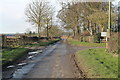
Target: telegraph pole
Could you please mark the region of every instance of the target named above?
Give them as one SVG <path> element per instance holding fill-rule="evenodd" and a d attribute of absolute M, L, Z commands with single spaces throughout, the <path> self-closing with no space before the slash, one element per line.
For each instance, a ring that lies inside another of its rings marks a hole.
<path fill-rule="evenodd" d="M 107 32 L 107 36 L 106 40 L 107 38 L 106 42 L 107 40 L 106 45 L 107 50 L 109 45 L 108 44 L 111 34 L 111 1 L 109 0 L 109 5 L 108 18 L 108 27 Z"/>
<path fill-rule="evenodd" d="M 109 0 L 109 13 L 108 26 L 108 36 L 110 39 L 111 33 L 111 1 Z"/>
<path fill-rule="evenodd" d="M 119 38 L 120 34 L 120 0 L 118 3 L 118 51 L 119 49 L 118 53 L 120 54 L 120 36 Z"/>

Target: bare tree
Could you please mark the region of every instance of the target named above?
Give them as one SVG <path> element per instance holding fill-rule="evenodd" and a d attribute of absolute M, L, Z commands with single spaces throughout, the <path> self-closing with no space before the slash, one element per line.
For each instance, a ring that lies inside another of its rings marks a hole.
<path fill-rule="evenodd" d="M 27 20 L 32 23 L 32 24 L 37 26 L 38 30 L 38 37 L 40 37 L 40 32 L 41 28 L 45 26 L 45 18 L 49 17 L 47 16 L 49 13 L 51 9 L 51 6 L 49 6 L 49 3 L 41 1 L 42 0 L 36 0 L 38 1 L 34 1 L 30 3 L 29 3 L 25 11 L 26 17 L 27 15 Z"/>
<path fill-rule="evenodd" d="M 50 8 L 49 11 L 49 13 L 47 14 L 45 19 L 44 19 L 46 26 L 45 25 L 46 32 L 46 36 L 49 37 L 49 30 L 52 26 L 53 16 L 54 13 L 53 8 Z"/>

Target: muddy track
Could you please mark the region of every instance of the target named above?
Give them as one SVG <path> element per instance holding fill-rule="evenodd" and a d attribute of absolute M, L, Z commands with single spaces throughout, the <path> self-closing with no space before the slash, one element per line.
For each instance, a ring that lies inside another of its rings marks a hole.
<path fill-rule="evenodd" d="M 75 54 L 72 54 L 71 57 L 72 62 L 75 69 L 75 72 L 76 78 L 87 78 L 87 77 L 84 71 L 78 66 L 78 62 L 75 57 Z"/>

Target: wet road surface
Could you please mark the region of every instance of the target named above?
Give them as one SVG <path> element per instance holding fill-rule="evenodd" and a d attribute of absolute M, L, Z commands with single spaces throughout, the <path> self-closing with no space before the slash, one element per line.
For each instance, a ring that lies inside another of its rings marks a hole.
<path fill-rule="evenodd" d="M 78 70 L 76 70 L 74 63 L 74 61 L 72 57 L 71 57 L 76 51 L 81 50 L 87 49 L 90 48 L 96 48 L 98 47 L 93 47 L 77 46 L 72 46 L 68 44 L 61 41 L 53 45 L 51 45 L 47 47 L 43 50 L 42 49 L 42 54 L 40 50 L 36 51 L 40 53 L 38 53 L 31 56 L 25 60 L 25 63 L 28 63 L 26 64 L 21 68 L 18 68 L 13 74 L 12 78 L 20 78 L 18 79 L 27 78 L 75 78 L 79 77 L 78 74 L 79 74 Z M 35 53 L 37 52 L 32 52 L 32 54 Z"/>
<path fill-rule="evenodd" d="M 54 50 L 48 54 L 33 67 L 30 71 L 30 72 L 23 76 L 23 78 L 73 78 L 75 77 L 74 73 L 74 69 L 72 64 L 71 63 L 70 54 L 67 49 L 66 46 L 66 44 L 59 42 L 61 43 L 58 43 Z"/>

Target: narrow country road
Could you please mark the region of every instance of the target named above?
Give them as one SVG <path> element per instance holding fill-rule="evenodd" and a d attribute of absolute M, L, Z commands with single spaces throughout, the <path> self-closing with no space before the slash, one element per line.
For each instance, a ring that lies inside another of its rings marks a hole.
<path fill-rule="evenodd" d="M 88 47 L 78 46 L 80 47 L 75 46 L 71 46 L 68 44 L 61 41 L 53 45 L 48 46 L 47 48 L 43 50 L 42 54 L 38 54 L 33 57 L 29 60 L 27 60 L 27 65 L 23 66 L 21 69 L 17 69 L 13 74 L 13 78 L 74 78 L 78 77 L 79 73 L 75 66 L 74 61 L 72 57 L 72 53 L 73 55 L 76 51 L 81 50 L 87 49 L 90 48 L 96 48 L 94 47 Z"/>
<path fill-rule="evenodd" d="M 74 73 L 74 69 L 72 63 L 71 65 L 70 52 L 69 54 L 67 47 L 66 49 L 66 44 L 64 43 L 58 43 L 56 47 L 52 52 L 47 55 L 40 61 L 35 65 L 29 73 L 24 76 L 24 78 L 73 78 L 75 77 Z"/>

